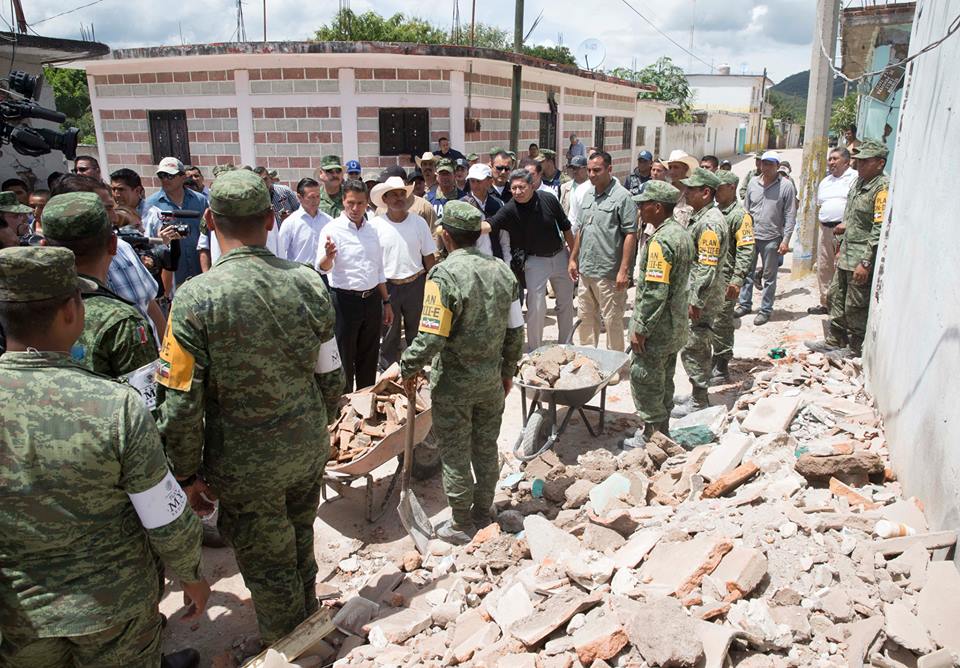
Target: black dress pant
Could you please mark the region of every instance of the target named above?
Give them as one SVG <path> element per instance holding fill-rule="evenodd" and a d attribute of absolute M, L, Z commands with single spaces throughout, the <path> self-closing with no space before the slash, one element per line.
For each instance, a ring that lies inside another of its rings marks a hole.
<path fill-rule="evenodd" d="M 331 291 L 336 314 L 335 334 L 343 368 L 346 378 L 345 392 L 370 386 L 375 383 L 378 363 L 380 338 L 382 322 L 382 302 L 380 293 L 375 290 L 364 298 L 357 292 L 333 288 Z"/>

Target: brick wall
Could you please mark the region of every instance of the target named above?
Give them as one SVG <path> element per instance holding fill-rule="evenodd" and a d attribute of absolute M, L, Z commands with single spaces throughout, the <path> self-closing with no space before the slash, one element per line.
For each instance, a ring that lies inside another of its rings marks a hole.
<path fill-rule="evenodd" d="M 369 93 L 450 94 L 450 70 L 424 69 L 383 68 L 356 68 L 354 72 L 355 82 L 355 92 L 362 94 Z"/>
<path fill-rule="evenodd" d="M 147 97 L 193 95 L 231 95 L 235 93 L 234 74 L 233 70 L 213 70 L 192 72 L 165 72 L 103 75 L 93 77 L 97 97 Z"/>
<path fill-rule="evenodd" d="M 564 93 L 564 101 L 566 105 L 593 107 L 594 101 L 594 94 L 591 90 L 567 88 Z"/>
<path fill-rule="evenodd" d="M 142 110 L 100 110 L 102 134 L 100 140 L 106 151 L 110 172 L 124 167 L 132 169 L 142 176 L 146 187 L 148 181 L 157 181 L 153 176 L 154 170 L 148 121 L 146 111 Z M 158 183 L 152 187 L 159 187 Z"/>
<path fill-rule="evenodd" d="M 320 165 L 320 157 L 327 154 L 342 155 L 342 130 L 340 116 L 340 107 L 254 107 L 253 111 L 256 158 L 256 163 L 271 169 L 277 169 L 281 182 L 292 187 L 302 177 L 311 176 Z"/>
<path fill-rule="evenodd" d="M 624 117 L 605 116 L 604 148 L 611 156 L 613 160 L 613 169 L 614 175 L 621 179 L 625 178 L 632 168 L 631 152 L 629 144 L 625 147 L 623 143 L 623 131 Z"/>
<path fill-rule="evenodd" d="M 271 94 L 310 93 L 337 93 L 339 89 L 338 74 L 338 68 L 310 67 L 308 68 L 265 68 L 248 70 L 250 93 L 254 95 Z"/>
<path fill-rule="evenodd" d="M 592 114 L 581 114 L 563 113 L 563 119 L 565 140 L 569 140 L 570 134 L 576 134 L 585 147 L 589 147 L 593 143 L 594 121 Z"/>
<path fill-rule="evenodd" d="M 186 110 L 189 143 L 192 163 L 200 168 L 208 182 L 213 178 L 212 169 L 215 165 L 231 163 L 237 165 L 241 164 L 237 111 L 233 108 L 216 108 L 214 109 L 190 109 Z"/>
<path fill-rule="evenodd" d="M 471 112 L 471 117 L 479 120 L 481 127 L 479 132 L 465 134 L 465 147 L 460 151 L 466 154 L 473 152 L 478 154 L 482 162 L 489 162 L 489 150 L 494 147 L 508 148 L 510 137 L 510 110 L 481 109 L 473 108 Z M 539 116 L 537 112 L 521 111 L 519 141 L 521 157 L 525 155 L 526 148 L 530 143 L 539 141 Z"/>
<path fill-rule="evenodd" d="M 635 108 L 636 98 L 597 92 L 597 105 L 609 109 L 618 109 L 630 112 L 634 112 Z"/>

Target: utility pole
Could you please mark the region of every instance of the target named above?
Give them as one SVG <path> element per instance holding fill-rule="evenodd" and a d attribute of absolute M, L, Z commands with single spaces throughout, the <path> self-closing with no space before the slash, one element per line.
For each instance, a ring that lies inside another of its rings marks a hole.
<path fill-rule="evenodd" d="M 816 201 L 817 186 L 826 172 L 828 149 L 828 134 L 832 103 L 833 73 L 824 52 L 833 58 L 835 54 L 838 32 L 840 0 L 817 0 L 817 16 L 811 54 L 811 63 L 805 122 L 803 157 L 801 180 L 802 188 L 796 230 L 796 240 L 791 272 L 797 278 L 812 271 L 816 233 L 818 224 Z M 819 39 L 824 41 L 822 50 Z"/>
<path fill-rule="evenodd" d="M 267 4 L 266 0 L 263 0 L 263 42 L 266 43 L 267 41 Z"/>
<path fill-rule="evenodd" d="M 522 67 L 518 64 L 513 65 L 512 82 L 510 137 L 510 149 L 519 155 L 519 133 L 522 75 Z M 524 0 L 515 0 L 515 13 L 514 52 L 520 54 L 522 50 L 523 30 Z"/>

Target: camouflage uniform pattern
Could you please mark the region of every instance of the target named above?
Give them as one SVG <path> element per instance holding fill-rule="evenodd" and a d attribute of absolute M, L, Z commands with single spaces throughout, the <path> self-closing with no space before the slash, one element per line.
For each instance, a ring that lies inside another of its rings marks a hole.
<path fill-rule="evenodd" d="M 18 647 L 28 654 L 33 641 L 116 631 L 138 616 L 155 618 L 156 625 L 147 643 L 140 632 L 130 634 L 119 644 L 138 643 L 159 663 L 159 620 L 155 606 L 159 593 L 154 551 L 181 580 L 199 581 L 201 526 L 189 507 L 173 521 L 156 529 L 145 530 L 127 494 L 143 492 L 160 483 L 169 471 L 155 424 L 136 391 L 79 367 L 63 353 L 6 352 L 0 361 L 0 487 L 3 491 L 0 526 L 4 538 L 0 553 L 0 620 L 6 652 Z M 84 665 L 124 665 L 92 660 Z"/>
<path fill-rule="evenodd" d="M 881 174 L 866 182 L 859 177 L 850 190 L 842 222 L 845 228 L 838 258 L 837 269 L 829 290 L 830 332 L 828 343 L 840 346 L 847 342 L 854 351 L 859 352 L 865 335 L 869 311 L 873 271 L 886 205 L 889 182 L 889 176 Z M 868 279 L 862 286 L 853 282 L 853 272 L 861 261 L 867 261 L 871 263 Z M 854 152 L 860 157 L 886 156 L 886 149 L 881 143 L 882 151 L 872 143 L 867 146 L 873 149 L 872 155 L 864 155 L 864 146 L 871 140 L 865 140 Z"/>
<path fill-rule="evenodd" d="M 96 281 L 99 288 L 97 293 L 84 297 L 85 315 L 84 329 L 76 344 L 82 347 L 84 355 L 80 363 L 93 371 L 115 378 L 122 376 L 152 362 L 158 358 L 150 328 L 138 310 L 114 294 L 93 277 L 86 276 L 91 280 Z"/>
<path fill-rule="evenodd" d="M 334 218 L 338 217 L 344 211 L 343 200 L 343 193 L 342 189 L 337 193 L 331 196 L 326 192 L 325 188 L 321 188 L 319 210 Z M 321 163 L 320 170 L 343 169 L 342 162 L 340 156 L 334 155 L 326 155 L 321 158 Z"/>
<path fill-rule="evenodd" d="M 287 634 L 318 607 L 314 591 L 317 568 L 313 548 L 313 521 L 319 501 L 322 472 L 330 452 L 327 425 L 333 420 L 344 381 L 342 368 L 316 374 L 321 345 L 334 338 L 334 312 L 328 292 L 319 275 L 308 266 L 280 259 L 262 246 L 243 246 L 223 254 L 209 271 L 181 286 L 174 300 L 162 349 L 158 381 L 166 390 L 159 424 L 176 477 L 181 478 L 198 473 L 220 494 L 220 532 L 234 548 L 241 573 L 253 597 L 262 641 L 268 644 Z M 271 208 L 265 184 L 252 173 L 237 170 L 220 176 L 211 188 L 210 209 L 221 215 L 251 215 Z"/>
<path fill-rule="evenodd" d="M 750 269 L 750 265 L 755 244 L 752 229 L 752 219 L 737 201 L 722 211 L 727 224 L 729 240 L 729 250 L 725 258 L 723 268 L 723 286 L 734 285 L 739 288 Z M 714 360 L 731 360 L 733 355 L 735 325 L 734 312 L 737 301 L 724 299 L 721 307 L 714 320 L 713 329 L 714 333 L 713 348 Z"/>
<path fill-rule="evenodd" d="M 433 267 L 428 274 L 424 311 L 419 334 L 401 358 L 401 374 L 406 379 L 432 363 L 431 390 L 434 428 L 441 457 L 443 487 L 457 525 L 469 525 L 487 513 L 492 504 L 499 473 L 497 443 L 504 405 L 502 379 L 514 377 L 523 346 L 523 325 L 509 328 L 511 307 L 519 298 L 519 286 L 506 264 L 473 248 L 462 248 L 450 253 L 445 261 Z M 447 224 L 461 225 L 460 220 L 466 218 L 479 229 L 482 214 L 466 202 L 451 202 L 446 205 L 444 218 Z"/>
<path fill-rule="evenodd" d="M 693 386 L 695 396 L 703 397 L 706 393 L 711 374 L 712 361 L 713 323 L 723 304 L 726 285 L 723 279 L 723 265 L 729 252 L 729 238 L 727 222 L 722 214 L 712 201 L 692 215 L 689 229 L 697 251 L 697 259 L 692 268 L 690 278 L 690 305 L 701 309 L 700 319 L 690 322 L 690 335 L 681 355 L 681 360 Z M 720 183 L 716 176 L 699 167 L 688 180 L 691 187 Z"/>
<path fill-rule="evenodd" d="M 629 332 L 645 336 L 645 351 L 632 353 L 631 361 L 631 390 L 637 414 L 648 425 L 666 425 L 673 406 L 674 376 L 677 354 L 686 342 L 688 334 L 689 275 L 695 259 L 695 249 L 690 235 L 674 218 L 668 218 L 650 237 L 639 253 L 637 265 L 644 274 L 638 274 L 634 309 Z M 660 192 L 668 188 L 676 194 L 676 189 L 666 184 L 651 186 L 650 182 L 638 198 L 643 201 L 665 196 Z"/>

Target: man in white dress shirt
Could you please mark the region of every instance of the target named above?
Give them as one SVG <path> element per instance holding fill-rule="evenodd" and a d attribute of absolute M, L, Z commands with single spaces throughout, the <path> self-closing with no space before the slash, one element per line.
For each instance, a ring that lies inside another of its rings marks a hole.
<path fill-rule="evenodd" d="M 830 151 L 828 158 L 828 175 L 818 184 L 817 197 L 819 232 L 816 263 L 820 297 L 820 304 L 806 309 L 809 314 L 824 315 L 828 313 L 828 291 L 835 272 L 836 256 L 842 237 L 841 223 L 851 185 L 856 181 L 858 174 L 850 165 L 850 153 L 846 148 L 838 147 Z"/>
<path fill-rule="evenodd" d="M 409 210 L 414 201 L 413 186 L 405 184 L 404 179 L 394 176 L 373 187 L 370 197 L 375 208 L 387 207 L 386 213 L 371 219 L 369 224 L 377 233 L 382 248 L 384 272 L 391 307 L 394 313 L 394 320 L 385 330 L 380 349 L 381 365 L 385 368 L 399 361 L 401 332 L 408 347 L 417 335 L 422 310 L 426 273 L 436 263 L 435 244 L 431 230 L 425 219 Z"/>
<path fill-rule="evenodd" d="M 372 385 L 375 381 L 378 363 L 381 329 L 383 325 L 390 326 L 394 318 L 387 289 L 382 247 L 377 232 L 367 221 L 368 192 L 364 183 L 350 179 L 342 186 L 344 212 L 324 227 L 317 253 L 317 268 L 328 273 L 328 280 L 337 317 L 335 331 L 342 364 L 346 378 L 345 393 Z"/>
<path fill-rule="evenodd" d="M 306 177 L 297 182 L 296 193 L 301 206 L 286 218 L 279 232 L 279 248 L 278 257 L 315 266 L 321 235 L 321 230 L 333 219 L 325 213 L 319 210 L 321 184 L 313 178 Z"/>

